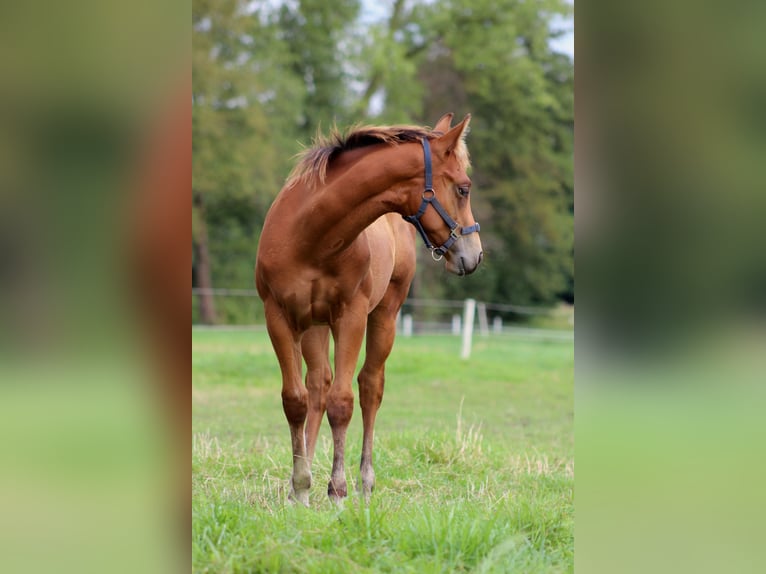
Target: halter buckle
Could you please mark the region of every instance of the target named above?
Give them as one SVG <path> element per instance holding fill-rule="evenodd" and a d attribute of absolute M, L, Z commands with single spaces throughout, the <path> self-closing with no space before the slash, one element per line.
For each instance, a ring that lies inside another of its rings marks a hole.
<path fill-rule="evenodd" d="M 460 225 L 456 225 L 453 229 L 450 230 L 450 237 L 454 238 L 455 240 L 459 239 L 461 234 L 457 232 L 459 228 L 460 230 Z"/>

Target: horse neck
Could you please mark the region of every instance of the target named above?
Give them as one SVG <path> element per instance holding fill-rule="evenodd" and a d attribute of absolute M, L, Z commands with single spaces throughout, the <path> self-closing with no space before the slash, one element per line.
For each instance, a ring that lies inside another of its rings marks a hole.
<path fill-rule="evenodd" d="M 341 250 L 349 245 L 372 223 L 381 216 L 390 212 L 407 213 L 415 188 L 421 189 L 423 185 L 423 164 L 421 147 L 416 144 L 401 144 L 396 146 L 381 145 L 358 150 L 359 158 L 355 152 L 348 152 L 336 161 L 325 185 L 314 190 L 301 225 L 314 243 L 320 237 L 328 247 Z"/>

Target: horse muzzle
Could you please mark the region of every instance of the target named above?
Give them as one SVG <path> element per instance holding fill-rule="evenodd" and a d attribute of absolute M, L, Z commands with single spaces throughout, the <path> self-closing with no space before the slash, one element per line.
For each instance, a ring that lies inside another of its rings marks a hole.
<path fill-rule="evenodd" d="M 445 269 L 454 274 L 460 276 L 466 276 L 471 274 L 476 271 L 483 258 L 483 251 L 479 250 L 477 255 L 473 255 L 462 250 L 455 250 L 448 253 L 445 259 Z"/>

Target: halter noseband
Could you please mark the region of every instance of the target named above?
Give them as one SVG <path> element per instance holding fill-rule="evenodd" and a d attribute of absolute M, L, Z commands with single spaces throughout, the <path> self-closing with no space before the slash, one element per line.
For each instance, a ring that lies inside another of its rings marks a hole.
<path fill-rule="evenodd" d="M 470 226 L 461 228 L 458 223 L 453 220 L 436 198 L 432 183 L 432 171 L 430 146 L 426 137 L 421 140 L 424 153 L 425 175 L 425 188 L 422 194 L 422 200 L 419 210 L 415 215 L 403 216 L 405 220 L 414 225 L 424 241 L 425 245 L 431 252 L 432 257 L 435 261 L 439 261 L 460 237 L 481 230 L 478 222 Z M 450 230 L 450 236 L 441 246 L 435 247 L 429 239 L 420 221 L 430 204 L 432 205 Z"/>

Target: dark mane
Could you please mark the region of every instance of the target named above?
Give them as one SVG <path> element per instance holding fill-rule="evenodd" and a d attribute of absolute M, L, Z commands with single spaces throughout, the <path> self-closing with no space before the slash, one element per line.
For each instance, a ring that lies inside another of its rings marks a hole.
<path fill-rule="evenodd" d="M 343 134 L 335 126 L 327 137 L 318 132 L 311 146 L 298 155 L 299 160 L 287 179 L 286 186 L 290 186 L 300 182 L 311 186 L 317 182 L 324 183 L 328 167 L 332 160 L 343 152 L 381 143 L 392 145 L 409 142 L 418 142 L 423 138 L 429 138 L 437 135 L 428 128 L 410 125 L 376 126 L 361 126 L 357 125 L 347 129 Z"/>

